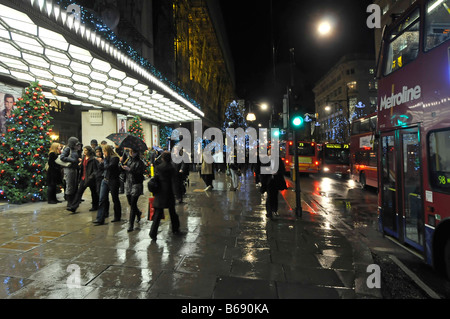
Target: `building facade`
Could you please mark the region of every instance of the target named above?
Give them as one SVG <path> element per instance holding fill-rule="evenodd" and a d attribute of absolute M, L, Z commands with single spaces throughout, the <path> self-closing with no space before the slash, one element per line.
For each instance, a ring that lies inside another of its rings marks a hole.
<path fill-rule="evenodd" d="M 42 85 L 53 119 L 53 139 L 66 142 L 69 136 L 77 136 L 87 146 L 91 139 L 104 140 L 107 135 L 120 131 L 120 124 L 136 115 L 142 119 L 144 134 L 149 147 L 159 143 L 159 129 L 163 126 L 191 125 L 194 120 L 202 119 L 218 125 L 225 102 L 233 98 L 234 82 L 230 58 L 219 52 L 228 45 L 218 41 L 217 33 L 212 33 L 212 26 L 207 1 L 182 1 L 187 6 L 186 17 L 188 29 L 197 31 L 182 36 L 177 30 L 179 21 L 176 14 L 179 1 L 165 1 L 159 0 L 143 1 L 111 0 L 77 1 L 75 5 L 69 0 L 47 1 L 0 0 L 0 95 L 10 94 L 19 98 L 24 87 L 37 80 Z M 207 38 L 210 46 L 196 51 L 192 42 L 196 38 Z M 176 53 L 180 38 L 188 40 L 187 51 L 182 55 Z M 197 72 L 207 80 L 197 80 L 189 75 Z M 197 9 L 205 13 L 202 19 L 194 19 Z M 178 65 L 187 65 L 188 72 L 183 71 Z"/>
<path fill-rule="evenodd" d="M 316 141 L 321 142 L 331 142 L 348 143 L 350 135 L 350 124 L 352 120 L 372 113 L 376 111 L 377 101 L 377 83 L 375 77 L 375 61 L 372 54 L 350 54 L 341 58 L 315 85 L 313 89 L 315 97 L 315 111 L 318 116 L 317 121 L 320 125 L 316 126 L 313 136 Z"/>

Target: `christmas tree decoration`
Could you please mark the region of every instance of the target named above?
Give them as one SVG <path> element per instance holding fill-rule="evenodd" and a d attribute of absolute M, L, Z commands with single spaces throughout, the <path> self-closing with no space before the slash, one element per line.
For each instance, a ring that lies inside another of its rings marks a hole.
<path fill-rule="evenodd" d="M 160 129 L 160 145 L 162 148 L 169 147 L 168 142 L 171 138 L 173 128 L 169 126 L 165 126 Z"/>
<path fill-rule="evenodd" d="M 6 121 L 6 132 L 1 135 L 0 152 L 0 198 L 6 199 L 13 204 L 18 204 L 33 201 L 41 201 L 46 200 L 46 196 L 45 173 L 44 168 L 48 158 L 48 151 L 52 142 L 50 136 L 53 126 L 50 124 L 52 119 L 49 114 L 49 109 L 42 91 L 41 85 L 37 82 L 32 82 L 30 86 L 24 89 L 22 96 L 16 103 L 11 115 Z"/>
<path fill-rule="evenodd" d="M 139 116 L 135 116 L 131 122 L 128 129 L 128 133 L 141 139 L 145 144 L 145 140 L 143 131 L 141 118 Z"/>
<path fill-rule="evenodd" d="M 142 124 L 141 118 L 139 116 L 135 116 L 131 122 L 128 129 L 128 133 L 139 138 L 145 143 L 145 139 Z M 148 149 L 142 156 L 141 158 L 144 162 L 146 165 L 145 175 L 148 176 L 152 175 L 151 174 L 151 165 L 148 153 Z"/>
<path fill-rule="evenodd" d="M 222 126 L 222 130 L 225 134 L 227 128 L 241 128 L 245 130 L 248 126 L 247 122 L 245 118 L 244 113 L 241 109 L 239 105 L 236 101 L 232 101 L 228 106 L 226 110 L 225 111 L 225 117 L 224 122 Z"/>

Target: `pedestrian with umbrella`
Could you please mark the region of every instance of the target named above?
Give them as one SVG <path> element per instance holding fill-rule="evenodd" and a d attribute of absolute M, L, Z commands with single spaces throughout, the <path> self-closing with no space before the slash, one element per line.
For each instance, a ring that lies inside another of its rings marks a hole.
<path fill-rule="evenodd" d="M 93 223 L 97 225 L 103 225 L 106 216 L 108 199 L 109 192 L 111 194 L 114 206 L 114 218 L 111 222 L 117 222 L 121 220 L 121 203 L 119 199 L 119 192 L 120 182 L 119 178 L 120 172 L 119 161 L 119 157 L 111 145 L 104 145 L 102 148 L 105 159 L 97 158 L 98 162 L 103 162 L 104 174 L 100 190 L 100 202 L 96 220 Z"/>

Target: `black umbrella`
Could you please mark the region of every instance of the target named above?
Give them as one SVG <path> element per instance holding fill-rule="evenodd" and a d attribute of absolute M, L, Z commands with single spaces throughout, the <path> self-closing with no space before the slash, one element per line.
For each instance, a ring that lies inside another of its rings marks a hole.
<path fill-rule="evenodd" d="M 108 135 L 106 138 L 114 142 L 115 144 L 120 145 L 123 141 L 126 138 L 131 135 L 128 133 L 115 133 Z"/>
<path fill-rule="evenodd" d="M 139 138 L 128 133 L 113 133 L 108 136 L 107 139 L 109 139 L 115 143 L 120 147 L 125 148 L 130 148 L 141 153 L 145 152 L 148 148 L 146 144 Z"/>

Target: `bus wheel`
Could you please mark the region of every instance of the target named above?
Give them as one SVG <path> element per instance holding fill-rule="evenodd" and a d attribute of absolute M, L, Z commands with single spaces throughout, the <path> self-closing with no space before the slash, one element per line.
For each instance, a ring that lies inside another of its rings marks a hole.
<path fill-rule="evenodd" d="M 362 187 L 362 188 L 366 188 L 366 178 L 364 173 L 361 173 L 360 175 L 360 179 L 359 181 Z"/>
<path fill-rule="evenodd" d="M 449 237 L 444 247 L 444 270 L 446 274 L 448 279 L 450 279 L 450 237 Z"/>

